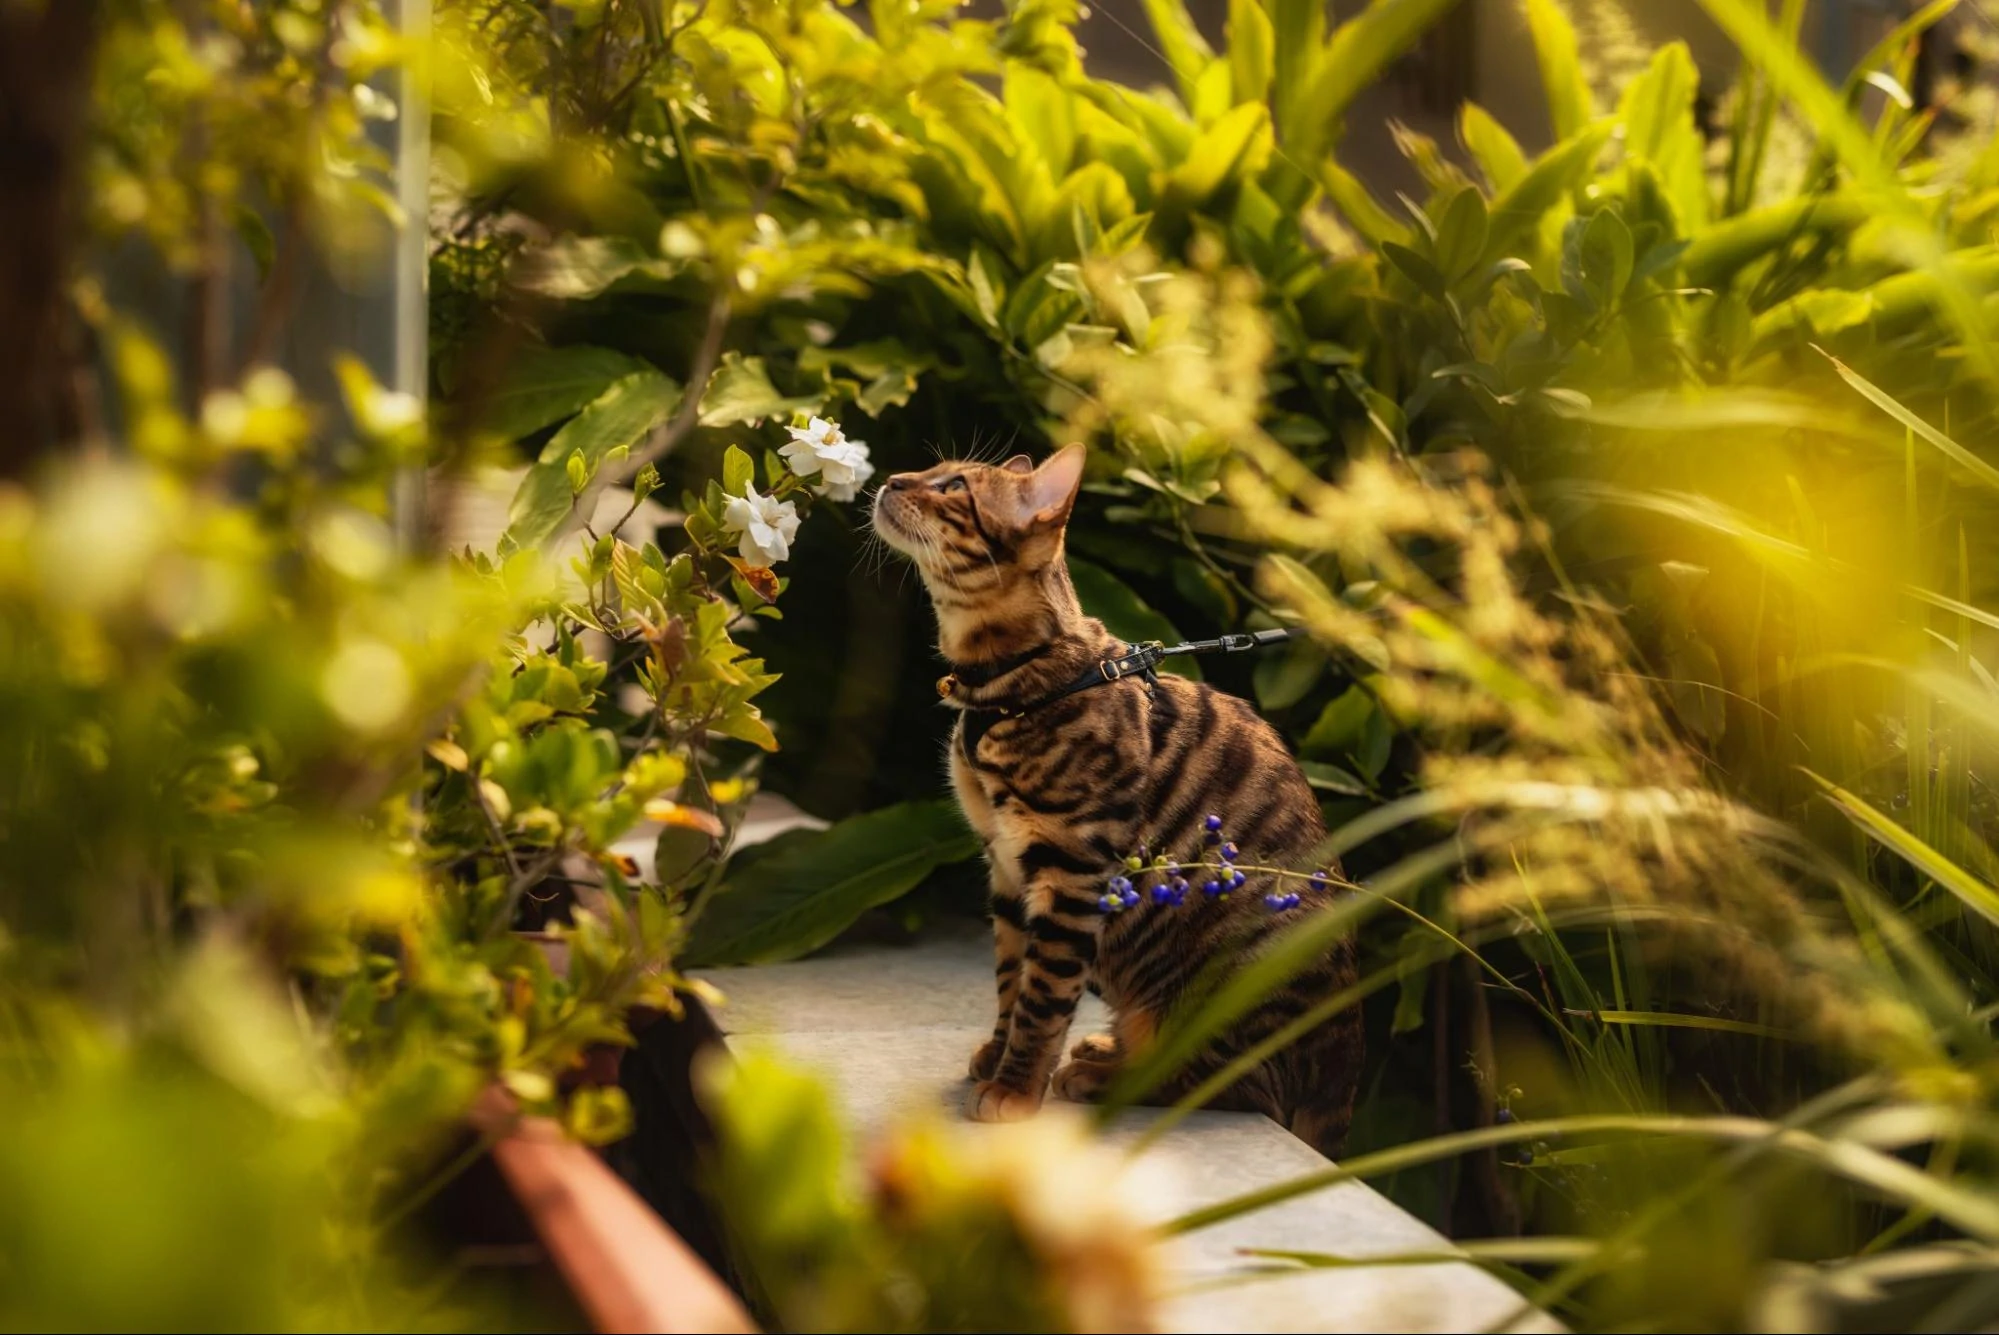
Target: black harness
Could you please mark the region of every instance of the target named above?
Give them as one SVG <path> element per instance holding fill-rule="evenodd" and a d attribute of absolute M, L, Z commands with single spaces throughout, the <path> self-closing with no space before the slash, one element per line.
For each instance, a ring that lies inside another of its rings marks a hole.
<path fill-rule="evenodd" d="M 963 739 L 968 755 L 986 731 L 1002 721 L 1031 713 L 1080 692 L 1129 677 L 1141 677 L 1149 687 L 1157 682 L 1157 665 L 1166 658 L 1187 654 L 1248 651 L 1291 640 L 1305 632 L 1300 627 L 1282 627 L 1166 646 L 1157 640 L 1130 647 L 1127 653 L 1095 663 L 1052 692 L 1023 703 L 1008 705 L 991 704 L 965 707 Z M 1050 646 L 1044 645 L 993 664 L 957 670 L 938 681 L 939 696 L 949 698 L 958 683 L 981 687 L 1042 655 Z"/>

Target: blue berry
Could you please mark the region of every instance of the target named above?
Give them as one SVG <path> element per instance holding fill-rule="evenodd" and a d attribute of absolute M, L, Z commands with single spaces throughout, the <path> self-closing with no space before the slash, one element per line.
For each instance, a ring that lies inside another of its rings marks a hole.
<path fill-rule="evenodd" d="M 1154 904 L 1161 905 L 1166 905 L 1174 902 L 1173 892 L 1169 885 L 1165 884 L 1152 886 L 1151 897 Z"/>
<path fill-rule="evenodd" d="M 1140 896 L 1137 890 L 1127 884 L 1121 895 L 1123 904 L 1128 907 L 1135 906 L 1140 902 Z"/>
<path fill-rule="evenodd" d="M 1239 857 L 1239 850 L 1236 844 L 1231 841 L 1222 844 L 1219 851 L 1221 857 L 1226 861 L 1233 862 Z"/>
<path fill-rule="evenodd" d="M 1106 913 L 1114 913 L 1123 907 L 1122 901 L 1118 896 L 1111 894 L 1104 894 L 1097 902 L 1099 909 Z"/>
<path fill-rule="evenodd" d="M 1495 1121 L 1502 1126 L 1512 1124 L 1517 1120 L 1515 1114 L 1508 1108 L 1499 1108 L 1495 1115 Z"/>
<path fill-rule="evenodd" d="M 1170 877 L 1176 877 L 1181 875 L 1183 868 L 1176 862 L 1166 862 L 1161 869 L 1164 874 Z"/>
<path fill-rule="evenodd" d="M 1128 879 L 1121 875 L 1115 875 L 1107 882 L 1107 889 L 1114 895 L 1122 895 L 1123 891 L 1131 885 Z"/>
<path fill-rule="evenodd" d="M 1213 847 L 1221 842 L 1221 835 L 1217 832 L 1212 830 L 1205 833 L 1203 837 L 1203 844 L 1209 847 Z"/>
<path fill-rule="evenodd" d="M 1241 888 L 1246 880 L 1245 874 L 1239 870 L 1234 870 L 1231 874 L 1228 887 L 1232 890 Z"/>
<path fill-rule="evenodd" d="M 1286 908 L 1294 908 L 1298 906 L 1300 902 L 1300 895 L 1296 892 L 1289 892 L 1286 896 Z"/>
<path fill-rule="evenodd" d="M 1212 897 L 1222 894 L 1222 884 L 1216 880 L 1207 880 L 1202 887 L 1204 895 Z"/>
<path fill-rule="evenodd" d="M 1286 907 L 1285 896 L 1274 892 L 1264 895 L 1264 901 L 1267 907 L 1274 911 L 1280 910 Z"/>
<path fill-rule="evenodd" d="M 1212 832 L 1219 832 L 1222 827 L 1222 819 L 1217 814 L 1208 814 L 1203 821 L 1205 830 Z"/>
<path fill-rule="evenodd" d="M 1310 883 L 1314 889 L 1323 890 L 1328 887 L 1328 877 L 1326 871 L 1313 872 L 1310 878 Z"/>

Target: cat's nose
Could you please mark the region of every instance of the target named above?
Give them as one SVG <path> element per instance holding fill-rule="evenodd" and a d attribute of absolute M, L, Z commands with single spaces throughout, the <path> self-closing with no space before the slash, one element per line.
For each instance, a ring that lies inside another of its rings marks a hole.
<path fill-rule="evenodd" d="M 899 491 L 912 488 L 917 485 L 916 475 L 908 473 L 903 473 L 890 476 L 885 485 L 889 491 Z"/>

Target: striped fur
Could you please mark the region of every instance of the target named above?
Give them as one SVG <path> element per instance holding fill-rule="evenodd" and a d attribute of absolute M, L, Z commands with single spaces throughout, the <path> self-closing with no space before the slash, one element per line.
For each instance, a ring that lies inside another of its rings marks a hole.
<path fill-rule="evenodd" d="M 965 815 L 986 846 L 995 932 L 998 1011 L 993 1036 L 973 1056 L 967 1114 L 982 1121 L 1032 1114 L 1051 1085 L 1059 1098 L 1087 1099 L 1103 1089 L 1125 1058 L 1149 1044 L 1157 1026 L 1211 958 L 1243 959 L 1294 916 L 1269 912 L 1256 879 L 1223 902 L 1194 893 L 1180 907 L 1145 906 L 1112 916 L 1096 904 L 1123 857 L 1141 847 L 1194 858 L 1204 816 L 1218 814 L 1248 861 L 1276 863 L 1307 853 L 1325 834 L 1316 801 L 1280 737 L 1244 701 L 1180 677 L 1130 678 L 1079 692 L 1012 717 L 997 711 L 1042 699 L 1124 647 L 1079 606 L 1063 556 L 1064 531 L 1081 476 L 1084 449 L 1070 445 L 1036 469 L 1024 455 L 998 466 L 953 462 L 889 479 L 875 497 L 875 526 L 882 539 L 916 561 L 937 610 L 942 654 L 952 667 L 946 702 L 961 711 L 948 752 L 951 777 Z M 1328 1154 L 1336 1153 L 1349 1122 L 1363 1045 L 1358 1013 L 1350 1008 L 1241 1080 L 1211 1106 L 1262 1110 Z M 1233 1028 L 1155 1097 L 1172 1098 L 1355 977 L 1351 946 L 1342 945 Z M 1057 1067 L 1077 1002 L 1087 986 L 1100 991 L 1113 1015 L 1112 1033 L 1083 1039 Z M 1307 889 L 1304 905 L 1323 903 L 1330 892 Z"/>

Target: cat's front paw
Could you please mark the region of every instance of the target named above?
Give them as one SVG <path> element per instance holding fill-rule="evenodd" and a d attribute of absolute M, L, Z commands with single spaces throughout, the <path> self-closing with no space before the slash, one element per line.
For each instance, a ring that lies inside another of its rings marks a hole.
<path fill-rule="evenodd" d="M 971 1059 L 969 1070 L 970 1077 L 976 1081 L 989 1081 L 995 1076 L 1005 1051 L 1005 1042 L 1003 1038 L 996 1037 L 990 1039 L 976 1050 Z"/>
<path fill-rule="evenodd" d="M 1031 1116 L 1038 1110 L 1041 1100 L 1038 1094 L 1007 1088 L 990 1078 L 978 1082 L 969 1093 L 965 1106 L 965 1114 L 971 1120 L 981 1122 L 1018 1121 Z"/>
<path fill-rule="evenodd" d="M 1111 1063 L 1096 1061 L 1075 1061 L 1065 1065 L 1055 1072 L 1051 1088 L 1056 1097 L 1073 1102 L 1093 1102 L 1100 1098 L 1117 1074 L 1119 1068 Z"/>

